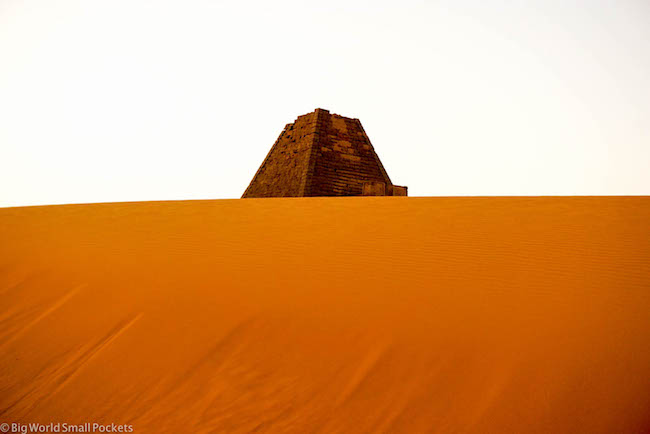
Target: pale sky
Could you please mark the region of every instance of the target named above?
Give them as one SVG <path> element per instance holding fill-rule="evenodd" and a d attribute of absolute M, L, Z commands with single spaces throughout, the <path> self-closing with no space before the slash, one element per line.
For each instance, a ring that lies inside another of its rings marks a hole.
<path fill-rule="evenodd" d="M 0 206 L 122 201 L 239 198 L 286 123 L 319 107 L 347 117 L 359 118 L 394 184 L 407 185 L 411 196 L 494 195 L 650 195 L 650 4 L 649 0 L 393 1 L 355 1 L 43 0 L 0 0 Z"/>

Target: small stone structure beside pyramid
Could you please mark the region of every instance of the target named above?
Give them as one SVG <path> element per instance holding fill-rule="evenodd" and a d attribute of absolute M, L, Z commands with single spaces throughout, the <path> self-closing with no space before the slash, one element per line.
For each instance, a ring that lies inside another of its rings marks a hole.
<path fill-rule="evenodd" d="M 345 117 L 335 114 L 330 114 L 328 110 L 316 109 L 315 111 L 298 117 L 294 123 L 287 124 L 260 167 L 242 197 L 247 198 L 278 197 L 355 196 L 407 196 L 407 187 L 393 185 L 376 153 L 359 120 Z"/>

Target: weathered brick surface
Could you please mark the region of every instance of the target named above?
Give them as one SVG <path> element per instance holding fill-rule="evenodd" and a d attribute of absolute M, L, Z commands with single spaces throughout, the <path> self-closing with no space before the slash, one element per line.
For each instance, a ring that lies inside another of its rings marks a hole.
<path fill-rule="evenodd" d="M 381 182 L 371 181 L 362 183 L 362 195 L 367 196 L 386 196 L 386 187 L 385 183 Z"/>
<path fill-rule="evenodd" d="M 243 195 L 244 198 L 263 197 L 338 196 L 358 196 L 363 194 L 363 184 L 370 182 L 385 184 L 385 195 L 392 195 L 393 186 L 359 120 L 343 117 L 322 109 L 316 109 L 315 112 L 298 117 L 294 123 L 287 125 L 274 145 Z"/>
<path fill-rule="evenodd" d="M 403 186 L 395 186 L 394 184 L 392 194 L 392 196 L 408 196 L 408 191 L 407 187 Z"/>

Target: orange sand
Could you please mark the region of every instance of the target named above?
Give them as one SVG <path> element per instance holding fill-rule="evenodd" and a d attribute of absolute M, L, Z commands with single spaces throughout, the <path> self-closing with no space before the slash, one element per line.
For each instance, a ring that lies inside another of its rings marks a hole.
<path fill-rule="evenodd" d="M 520 198 L 412 198 L 370 197 L 230 200 L 103 204 L 0 209 L 0 422 L 132 423 L 136 433 L 205 433 L 209 432 L 374 433 L 633 433 L 650 432 L 650 197 Z"/>

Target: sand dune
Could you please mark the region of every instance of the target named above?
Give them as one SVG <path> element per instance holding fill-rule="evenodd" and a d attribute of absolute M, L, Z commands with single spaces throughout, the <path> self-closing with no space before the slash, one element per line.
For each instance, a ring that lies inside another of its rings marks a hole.
<path fill-rule="evenodd" d="M 0 422 L 132 423 L 136 433 L 280 432 L 301 433 L 650 433 L 650 197 L 532 198 L 414 198 L 366 197 L 232 200 L 102 204 L 0 209 Z"/>

